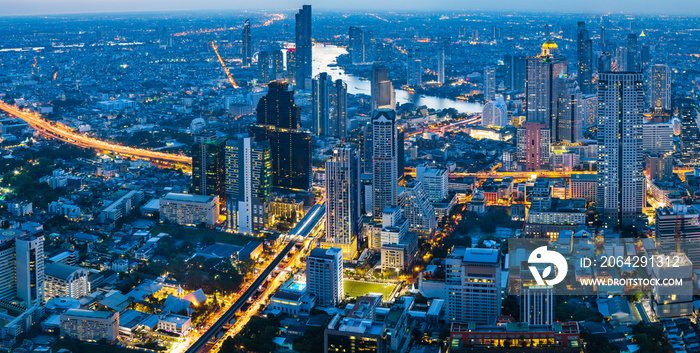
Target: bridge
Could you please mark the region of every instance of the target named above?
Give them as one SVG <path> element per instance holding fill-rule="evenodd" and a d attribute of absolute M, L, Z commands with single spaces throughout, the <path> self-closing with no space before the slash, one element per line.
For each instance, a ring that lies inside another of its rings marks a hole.
<path fill-rule="evenodd" d="M 76 132 L 62 124 L 48 121 L 43 119 L 39 114 L 20 109 L 12 105 L 0 101 L 0 109 L 10 115 L 26 122 L 43 135 L 85 148 L 90 148 L 102 151 L 115 153 L 127 158 L 145 160 L 159 165 L 190 170 L 192 163 L 191 158 L 186 156 L 153 151 L 145 149 L 134 148 L 113 143 L 89 137 Z"/>

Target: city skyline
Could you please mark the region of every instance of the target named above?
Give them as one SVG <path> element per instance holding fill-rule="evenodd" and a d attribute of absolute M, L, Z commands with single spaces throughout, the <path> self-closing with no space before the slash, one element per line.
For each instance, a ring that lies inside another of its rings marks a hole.
<path fill-rule="evenodd" d="M 574 3 L 559 3 L 548 0 L 533 0 L 526 4 L 517 0 L 507 0 L 485 6 L 482 2 L 474 1 L 442 0 L 428 4 L 423 2 L 390 0 L 382 2 L 381 7 L 377 2 L 362 0 L 349 3 L 336 0 L 324 0 L 326 1 L 308 2 L 318 11 L 381 11 L 394 12 L 398 9 L 402 12 L 418 11 L 423 12 L 454 12 L 465 11 L 488 12 L 518 12 L 533 13 L 592 14 L 667 15 L 696 16 L 700 13 L 700 4 L 692 0 L 673 0 L 662 2 L 651 0 L 620 0 L 612 2 L 603 0 L 595 0 Z M 253 3 L 238 1 L 209 0 L 199 1 L 193 7 L 192 2 L 183 0 L 169 1 L 162 0 L 140 1 L 129 0 L 120 2 L 108 0 L 101 1 L 63 0 L 59 3 L 42 0 L 21 1 L 1 1 L 4 11 L 0 17 L 9 16 L 57 15 L 104 13 L 190 11 L 271 10 L 288 11 L 293 9 L 287 1 L 279 0 L 267 0 Z"/>

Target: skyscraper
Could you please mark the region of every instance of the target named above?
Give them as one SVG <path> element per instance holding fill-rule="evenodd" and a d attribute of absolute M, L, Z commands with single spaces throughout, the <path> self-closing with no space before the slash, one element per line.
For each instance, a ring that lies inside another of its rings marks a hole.
<path fill-rule="evenodd" d="M 315 295 L 316 299 L 316 304 L 321 307 L 333 307 L 339 304 L 344 298 L 343 273 L 343 260 L 342 249 L 338 248 L 328 248 L 330 249 L 315 248 L 310 252 L 306 262 L 306 288 L 308 293 Z"/>
<path fill-rule="evenodd" d="M 504 62 L 506 69 L 505 85 L 508 90 L 517 90 L 521 92 L 526 92 L 527 70 L 527 57 L 522 54 L 509 54 L 504 56 Z"/>
<path fill-rule="evenodd" d="M 598 186 L 597 207 L 604 223 L 611 228 L 621 225 L 632 226 L 639 220 L 646 201 L 644 185 L 642 145 L 642 112 L 644 101 L 643 75 L 635 73 L 601 73 L 598 79 Z"/>
<path fill-rule="evenodd" d="M 539 122 L 549 128 L 551 133 L 551 141 L 555 142 L 559 141 L 557 134 L 558 99 L 564 87 L 564 81 L 560 78 L 567 74 L 567 60 L 557 55 L 558 47 L 553 41 L 548 41 L 543 44 L 541 54 L 536 57 L 528 58 L 527 65 L 526 108 L 526 120 L 529 122 Z"/>
<path fill-rule="evenodd" d="M 310 90 L 310 82 L 312 75 L 312 16 L 311 5 L 303 5 L 296 16 L 296 73 L 295 85 L 301 89 Z"/>
<path fill-rule="evenodd" d="M 649 71 L 648 75 L 649 81 L 649 106 L 652 110 L 671 110 L 671 71 L 667 65 L 663 64 L 656 64 L 649 67 Z"/>
<path fill-rule="evenodd" d="M 296 77 L 298 69 L 297 68 L 297 53 L 295 49 L 291 48 L 287 50 L 286 54 L 287 60 L 286 68 L 287 72 L 287 81 L 294 86 L 296 85 Z"/>
<path fill-rule="evenodd" d="M 41 305 L 44 300 L 44 240 L 43 236 L 26 236 L 15 239 L 17 293 L 17 297 L 26 303 L 28 307 L 35 305 Z"/>
<path fill-rule="evenodd" d="M 437 60 L 437 81 L 439 85 L 443 85 L 445 82 L 445 49 L 442 45 L 438 51 Z"/>
<path fill-rule="evenodd" d="M 270 72 L 271 67 L 270 56 L 267 51 L 260 51 L 258 54 L 258 76 L 260 80 L 263 84 L 270 82 Z"/>
<path fill-rule="evenodd" d="M 407 85 L 412 86 L 422 86 L 422 61 L 421 52 L 420 48 L 408 48 L 407 63 Z"/>
<path fill-rule="evenodd" d="M 587 94 L 592 92 L 592 72 L 593 66 L 592 64 L 593 60 L 592 41 L 589 37 L 589 31 L 585 27 L 585 22 L 578 22 L 577 41 L 577 70 L 578 82 L 582 93 Z"/>
<path fill-rule="evenodd" d="M 227 228 L 239 233 L 256 233 L 264 228 L 267 222 L 267 210 L 271 195 L 272 185 L 272 165 L 269 141 L 256 141 L 246 135 L 242 135 L 225 142 L 225 150 L 227 209 Z"/>
<path fill-rule="evenodd" d="M 284 79 L 282 75 L 283 75 L 284 71 L 284 56 L 283 51 L 277 48 L 272 52 L 272 69 L 273 73 L 272 80 Z"/>
<path fill-rule="evenodd" d="M 408 219 L 409 227 L 409 231 L 426 234 L 430 234 L 436 227 L 437 220 L 434 205 L 430 202 L 423 183 L 415 179 L 410 179 L 405 185 L 404 190 L 403 215 Z"/>
<path fill-rule="evenodd" d="M 639 66 L 637 65 L 638 49 L 638 38 L 637 34 L 633 33 L 629 33 L 627 36 L 627 45 L 628 53 L 627 51 L 628 56 L 627 63 L 627 71 L 639 72 Z"/>
<path fill-rule="evenodd" d="M 501 312 L 501 266 L 500 253 L 498 249 L 482 249 L 476 248 L 454 247 L 445 260 L 446 264 L 445 292 L 446 304 L 446 321 L 459 322 L 467 322 L 488 325 L 494 325 Z"/>
<path fill-rule="evenodd" d="M 349 37 L 348 50 L 353 64 L 369 63 L 373 61 L 374 45 L 374 40 L 372 31 L 367 30 L 363 30 L 352 25 L 349 29 Z"/>
<path fill-rule="evenodd" d="M 17 309 L 21 311 L 34 305 L 41 305 L 44 301 L 44 236 L 30 236 L 17 232 L 7 232 L 12 235 L 3 236 L 0 240 L 0 299 L 7 303 L 13 302 L 17 299 L 22 301 Z"/>
<path fill-rule="evenodd" d="M 321 136 L 330 136 L 338 138 L 346 137 L 347 133 L 347 85 L 340 79 L 333 81 L 331 77 L 325 72 L 319 74 L 316 78 L 312 80 L 312 98 L 313 102 L 312 106 L 313 130 L 314 134 Z"/>
<path fill-rule="evenodd" d="M 508 121 L 507 110 L 505 102 L 501 96 L 499 96 L 498 99 L 490 101 L 484 104 L 482 112 L 482 126 L 488 127 L 489 126 L 498 127 L 502 127 L 506 126 Z"/>
<path fill-rule="evenodd" d="M 326 161 L 325 166 L 326 175 L 325 179 L 326 201 L 326 231 L 325 242 L 342 249 L 345 257 L 352 260 L 357 252 L 357 241 L 360 225 L 361 216 L 360 183 L 360 159 L 357 150 L 350 148 L 339 148 L 334 150 L 330 160 Z"/>
<path fill-rule="evenodd" d="M 389 77 L 388 70 L 386 66 L 377 65 L 372 68 L 371 87 L 371 107 L 373 111 L 376 109 L 382 108 L 395 109 L 396 106 L 393 85 Z"/>
<path fill-rule="evenodd" d="M 678 108 L 681 125 L 681 159 L 685 164 L 692 165 L 700 165 L 700 131 L 697 122 L 697 116 L 698 114 L 696 102 L 690 99 L 678 100 Z"/>
<path fill-rule="evenodd" d="M 243 26 L 242 35 L 242 65 L 245 67 L 250 67 L 252 60 L 251 34 L 250 30 L 251 28 L 249 19 L 246 19 Z"/>
<path fill-rule="evenodd" d="M 557 135 L 560 141 L 568 143 L 576 143 L 582 139 L 583 109 L 583 101 L 581 91 L 575 80 L 571 79 L 566 79 L 566 85 L 560 96 L 558 111 L 559 116 L 557 120 L 558 127 Z"/>
<path fill-rule="evenodd" d="M 195 136 L 192 148 L 192 171 L 193 193 L 200 195 L 219 196 L 220 205 L 220 211 L 225 211 L 225 194 L 224 167 L 224 151 L 225 137 L 219 137 L 214 133 Z"/>
<path fill-rule="evenodd" d="M 551 137 L 549 128 L 543 124 L 535 122 L 526 122 L 517 129 L 517 156 L 519 169 L 525 171 L 534 171 L 543 169 L 547 169 L 549 162 Z"/>
<path fill-rule="evenodd" d="M 398 169 L 398 139 L 396 115 L 395 111 L 390 109 L 376 109 L 372 118 L 373 152 L 373 165 L 372 176 L 374 191 L 373 207 L 375 218 L 380 218 L 384 209 L 388 206 L 397 205 Z"/>
<path fill-rule="evenodd" d="M 496 68 L 493 66 L 488 66 L 484 68 L 483 75 L 483 88 L 484 100 L 487 101 L 495 100 L 496 88 Z"/>
<path fill-rule="evenodd" d="M 288 83 L 280 81 L 272 81 L 268 86 L 268 94 L 261 98 L 257 106 L 257 124 L 253 125 L 250 130 L 256 141 L 266 140 L 270 141 L 273 178 L 273 186 L 279 188 L 290 190 L 308 190 L 311 186 L 311 133 L 300 129 L 300 108 L 294 104 L 294 91 L 287 91 Z"/>

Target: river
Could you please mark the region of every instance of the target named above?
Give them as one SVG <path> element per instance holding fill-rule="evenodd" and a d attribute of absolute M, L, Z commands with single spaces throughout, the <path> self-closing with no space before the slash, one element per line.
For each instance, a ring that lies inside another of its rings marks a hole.
<path fill-rule="evenodd" d="M 336 66 L 328 66 L 334 63 L 339 55 L 347 53 L 346 49 L 331 45 L 313 45 L 313 76 L 325 71 L 335 79 L 342 79 L 347 85 L 349 94 L 363 94 L 370 95 L 370 81 L 359 78 L 345 73 L 342 67 Z M 482 109 L 482 105 L 477 103 L 472 103 L 445 98 L 430 96 L 413 94 L 401 89 L 395 89 L 395 95 L 397 103 L 413 103 L 417 106 L 426 106 L 437 110 L 448 108 L 454 108 L 461 113 L 481 113 Z"/>

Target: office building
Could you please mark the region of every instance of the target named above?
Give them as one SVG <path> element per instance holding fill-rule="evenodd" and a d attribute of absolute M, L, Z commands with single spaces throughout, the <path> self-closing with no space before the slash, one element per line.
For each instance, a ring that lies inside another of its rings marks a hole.
<path fill-rule="evenodd" d="M 69 337 L 74 340 L 97 342 L 95 341 L 105 340 L 109 342 L 115 342 L 119 336 L 119 312 L 72 309 L 68 309 L 66 312 L 60 315 L 60 335 L 65 338 Z"/>
<path fill-rule="evenodd" d="M 526 111 L 526 121 L 531 122 L 537 122 L 544 125 L 550 129 L 552 143 L 560 141 L 557 134 L 558 100 L 559 96 L 565 88 L 565 84 L 566 80 L 561 78 L 568 74 L 567 67 L 568 65 L 567 60 L 557 54 L 559 48 L 553 41 L 549 41 L 543 44 L 540 55 L 527 59 Z"/>
<path fill-rule="evenodd" d="M 296 33 L 295 72 L 296 78 L 294 86 L 304 90 L 309 90 L 312 76 L 312 12 L 311 5 L 304 5 L 295 16 L 296 24 Z"/>
<path fill-rule="evenodd" d="M 386 353 L 389 351 L 385 342 L 385 338 L 386 325 L 384 321 L 375 321 L 371 319 L 351 317 L 342 317 L 337 313 L 331 320 L 325 329 L 324 334 L 324 353 Z"/>
<path fill-rule="evenodd" d="M 643 172 L 642 135 L 642 111 L 644 103 L 644 91 L 642 74 L 634 73 L 601 73 L 598 79 L 598 145 L 599 149 L 597 166 L 598 170 L 598 212 L 605 225 L 612 228 L 622 225 L 629 226 L 640 220 L 646 200 L 645 181 Z"/>
<path fill-rule="evenodd" d="M 371 83 L 371 105 L 372 111 L 382 108 L 391 109 L 396 109 L 395 95 L 392 81 L 389 77 L 388 70 L 386 66 L 377 65 L 372 68 Z"/>
<path fill-rule="evenodd" d="M 598 107 L 596 94 L 583 94 L 582 97 L 582 111 L 583 116 L 582 129 L 586 130 L 597 125 Z"/>
<path fill-rule="evenodd" d="M 408 269 L 412 263 L 417 250 L 417 237 L 415 233 L 409 231 L 409 220 L 403 215 L 401 206 L 389 206 L 382 212 L 382 227 L 380 233 L 380 244 L 381 266 L 383 270 L 392 269 L 398 271 Z"/>
<path fill-rule="evenodd" d="M 521 321 L 530 325 L 550 325 L 555 324 L 554 315 L 554 308 L 555 304 L 554 295 L 554 291 L 552 287 L 542 287 L 532 286 L 530 287 L 524 287 L 519 294 L 520 297 Z M 529 275 L 529 271 L 525 270 L 520 272 L 525 275 Z"/>
<path fill-rule="evenodd" d="M 448 180 L 449 174 L 447 170 L 442 168 L 430 168 L 424 165 L 420 165 L 416 167 L 416 179 L 422 183 L 428 198 L 432 202 L 442 202 L 448 195 Z"/>
<path fill-rule="evenodd" d="M 646 123 L 642 125 L 642 150 L 646 153 L 659 153 L 663 154 L 670 152 L 674 149 L 673 138 L 674 140 L 673 125 L 670 123 Z"/>
<path fill-rule="evenodd" d="M 527 56 L 523 54 L 508 54 L 504 56 L 504 62 L 506 70 L 505 85 L 508 90 L 516 90 L 523 93 L 526 91 L 527 71 Z"/>
<path fill-rule="evenodd" d="M 270 77 L 271 69 L 271 60 L 270 55 L 268 51 L 263 50 L 258 53 L 258 77 L 261 83 L 266 84 L 271 81 L 271 75 Z"/>
<path fill-rule="evenodd" d="M 559 102 L 557 124 L 557 134 L 559 141 L 567 143 L 576 143 L 583 138 L 583 105 L 582 94 L 575 80 L 571 79 L 566 79 L 565 86 L 559 97 Z"/>
<path fill-rule="evenodd" d="M 219 201 L 218 196 L 200 195 L 176 193 L 169 193 L 160 199 L 159 204 L 159 210 L 161 221 L 165 221 L 179 225 L 196 226 L 203 224 L 208 226 L 212 226 L 217 224 L 219 220 Z"/>
<path fill-rule="evenodd" d="M 628 47 L 620 47 L 616 48 L 614 60 L 613 69 L 614 72 L 629 72 L 633 71 L 633 63 L 630 62 L 629 51 Z"/>
<path fill-rule="evenodd" d="M 264 229 L 268 219 L 268 208 L 271 200 L 272 186 L 272 161 L 269 141 L 255 141 L 246 134 L 227 141 L 225 147 L 225 181 L 227 197 L 227 228 L 239 233 L 255 234 Z"/>
<path fill-rule="evenodd" d="M 683 204 L 679 201 L 675 201 L 669 205 L 655 209 L 655 236 L 657 248 L 661 253 L 666 254 L 678 251 L 684 252 L 693 263 L 694 268 L 700 268 L 700 216 L 697 209 Z"/>
<path fill-rule="evenodd" d="M 353 65 L 354 64 L 372 63 L 374 59 L 374 40 L 372 31 L 366 30 L 353 26 L 349 27 L 349 36 L 348 51 L 351 57 Z"/>
<path fill-rule="evenodd" d="M 446 259 L 445 279 L 446 321 L 472 323 L 483 325 L 494 325 L 501 312 L 501 264 L 500 253 L 498 249 L 454 247 Z"/>
<path fill-rule="evenodd" d="M 681 126 L 681 160 L 684 164 L 691 165 L 700 165 L 700 130 L 698 129 L 697 118 L 698 112 L 696 102 L 690 99 L 683 99 L 678 102 L 679 106 L 678 109 Z"/>
<path fill-rule="evenodd" d="M 343 138 L 347 136 L 347 85 L 340 79 L 333 81 L 331 77 L 325 72 L 319 74 L 312 82 L 312 108 L 313 130 L 314 134 L 321 136 L 329 136 L 339 138 Z"/>
<path fill-rule="evenodd" d="M 286 52 L 286 81 L 293 86 L 296 86 L 296 80 L 298 63 L 296 49 L 294 48 L 288 48 Z"/>
<path fill-rule="evenodd" d="M 242 67 L 249 67 L 252 62 L 252 52 L 251 31 L 250 20 L 246 18 L 243 28 L 241 36 L 242 40 L 241 54 L 242 58 Z"/>
<path fill-rule="evenodd" d="M 593 68 L 593 58 L 592 41 L 589 37 L 589 31 L 585 27 L 585 22 L 578 22 L 577 39 L 577 79 L 582 94 L 588 94 L 593 92 L 592 78 Z"/>
<path fill-rule="evenodd" d="M 279 80 L 284 79 L 284 54 L 282 50 L 277 48 L 272 51 L 271 59 L 272 57 L 272 75 L 271 80 Z"/>
<path fill-rule="evenodd" d="M 343 260 L 342 249 L 338 248 L 328 248 L 330 249 L 315 248 L 310 252 L 306 262 L 306 284 L 307 292 L 316 296 L 316 304 L 321 307 L 333 307 L 339 304 L 344 298 L 343 273 Z"/>
<path fill-rule="evenodd" d="M 294 104 L 294 91 L 287 91 L 288 83 L 280 81 L 272 81 L 268 86 L 268 93 L 259 100 L 257 107 L 257 123 L 249 128 L 256 141 L 268 140 L 270 142 L 273 178 L 273 187 L 286 190 L 310 190 L 312 177 L 311 164 L 311 133 L 300 129 L 300 108 Z"/>
<path fill-rule="evenodd" d="M 195 136 L 192 148 L 192 171 L 193 193 L 200 195 L 218 196 L 218 200 L 221 202 L 220 209 L 221 213 L 225 212 L 225 195 L 224 172 L 224 151 L 225 137 L 219 137 L 215 133 Z"/>
<path fill-rule="evenodd" d="M 44 300 L 47 301 L 53 298 L 63 297 L 67 297 L 79 299 L 89 294 L 88 279 L 88 271 L 84 268 L 57 263 L 49 263 L 45 265 L 45 273 L 44 288 L 45 286 Z"/>
<path fill-rule="evenodd" d="M 437 60 L 437 81 L 438 85 L 444 85 L 445 81 L 445 50 L 444 46 L 441 46 L 438 51 Z"/>
<path fill-rule="evenodd" d="M 423 86 L 422 77 L 422 59 L 421 52 L 420 48 L 413 47 L 408 49 L 407 60 L 407 86 Z"/>
<path fill-rule="evenodd" d="M 20 314 L 23 310 L 35 305 L 42 305 L 44 297 L 44 238 L 24 235 L 24 232 L 17 230 L 5 230 L 0 238 L 0 307 L 15 311 L 16 315 Z M 21 302 L 17 308 L 17 301 Z"/>
<path fill-rule="evenodd" d="M 483 71 L 483 93 L 485 101 L 490 101 L 495 100 L 496 94 L 496 68 L 493 66 L 486 66 Z"/>
<path fill-rule="evenodd" d="M 597 199 L 597 176 L 588 174 L 572 174 L 569 185 L 569 198 L 585 199 L 587 202 L 595 204 Z"/>
<path fill-rule="evenodd" d="M 667 64 L 656 64 L 648 67 L 648 77 L 649 85 L 648 92 L 649 102 L 647 106 L 654 111 L 663 110 L 671 110 L 671 71 Z"/>
<path fill-rule="evenodd" d="M 526 122 L 517 129 L 517 156 L 519 169 L 526 171 L 535 171 L 544 169 L 548 169 L 550 154 L 550 149 L 551 135 L 550 130 L 546 125 L 535 122 Z"/>
<path fill-rule="evenodd" d="M 497 99 L 486 102 L 483 107 L 482 114 L 482 126 L 487 127 L 494 127 L 499 128 L 504 127 L 508 124 L 508 120 L 507 107 L 501 95 Z"/>
<path fill-rule="evenodd" d="M 18 299 L 25 303 L 28 308 L 35 305 L 40 305 L 44 303 L 45 275 L 44 270 L 44 240 L 43 236 L 23 236 L 18 238 L 14 241 L 15 265 L 14 278 L 16 278 L 16 294 Z M 7 273 L 4 268 L 1 273 Z M 0 256 L 5 257 L 3 252 Z"/>
<path fill-rule="evenodd" d="M 360 174 L 360 159 L 357 150 L 350 148 L 336 148 L 333 152 L 330 160 L 326 161 L 325 166 L 326 175 L 325 180 L 326 202 L 326 234 L 324 242 L 331 246 L 341 248 L 344 256 L 349 259 L 354 259 L 357 252 L 357 245 L 361 224 Z"/>
<path fill-rule="evenodd" d="M 627 44 L 627 57 L 628 55 L 627 64 L 627 71 L 640 72 L 640 65 L 638 65 L 638 38 L 637 34 L 633 33 L 629 33 L 627 36 L 626 46 Z"/>
<path fill-rule="evenodd" d="M 375 218 L 381 217 L 383 210 L 388 206 L 397 205 L 398 169 L 398 144 L 403 142 L 398 140 L 396 113 L 390 109 L 379 109 L 374 112 L 371 124 L 372 124 L 373 147 L 372 146 L 373 159 L 372 178 L 374 190 L 373 208 Z"/>
<path fill-rule="evenodd" d="M 648 180 L 653 181 L 671 181 L 673 174 L 673 156 L 669 153 L 665 154 L 652 153 L 646 154 L 645 173 Z"/>
<path fill-rule="evenodd" d="M 580 351 L 583 344 L 581 340 L 581 332 L 578 322 L 572 322 L 554 323 L 550 325 L 530 325 L 526 323 L 509 323 L 502 325 L 493 325 L 489 326 L 465 322 L 463 323 L 453 323 L 450 330 L 451 352 L 458 353 L 478 351 L 502 351 L 503 347 L 510 347 L 514 350 L 520 351 L 541 350 L 548 352 L 576 353 Z M 520 349 L 514 347 L 529 347 Z"/>
<path fill-rule="evenodd" d="M 403 195 L 403 213 L 409 222 L 409 231 L 427 235 L 432 233 L 435 230 L 437 221 L 435 209 L 433 205 L 430 201 L 424 187 L 423 183 L 415 179 L 411 179 L 405 184 Z"/>

